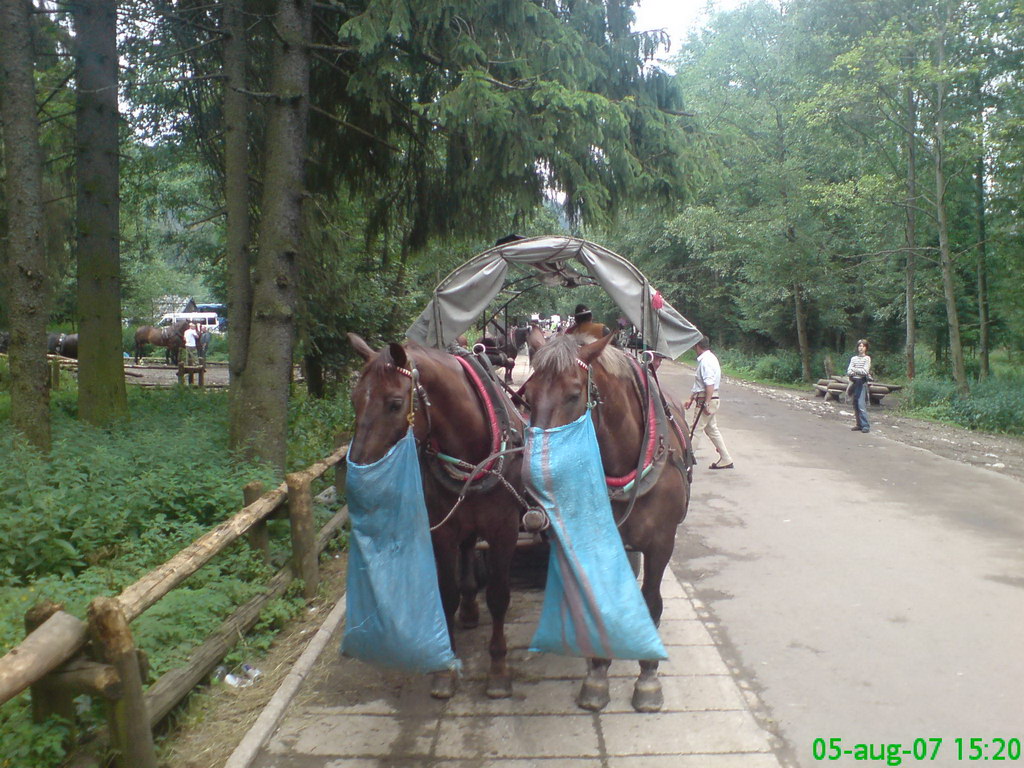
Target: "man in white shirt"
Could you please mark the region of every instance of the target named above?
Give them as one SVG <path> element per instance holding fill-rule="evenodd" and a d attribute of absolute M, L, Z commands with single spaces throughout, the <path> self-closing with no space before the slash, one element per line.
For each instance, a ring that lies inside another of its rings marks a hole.
<path fill-rule="evenodd" d="M 199 335 L 194 323 L 190 323 L 184 333 L 184 342 L 186 354 L 186 366 L 193 367 L 197 365 L 197 346 Z"/>
<path fill-rule="evenodd" d="M 717 357 L 711 352 L 709 339 L 704 336 L 695 346 L 697 354 L 697 367 L 691 395 L 684 405 L 687 410 L 696 402 L 698 410 L 695 420 L 694 433 L 697 426 L 702 426 L 705 435 L 711 440 L 719 455 L 719 459 L 710 465 L 710 469 L 734 469 L 734 463 L 717 426 L 717 414 L 720 402 L 719 391 L 721 380 L 721 368 Z"/>

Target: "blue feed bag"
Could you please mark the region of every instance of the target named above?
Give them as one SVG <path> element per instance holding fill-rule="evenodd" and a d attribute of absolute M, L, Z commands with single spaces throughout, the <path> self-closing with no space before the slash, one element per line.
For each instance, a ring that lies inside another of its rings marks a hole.
<path fill-rule="evenodd" d="M 379 462 L 363 465 L 348 461 L 347 494 L 351 524 L 346 598 L 347 602 L 346 628 L 341 648 L 342 654 L 387 667 L 421 673 L 455 668 L 458 664 L 453 652 L 442 607 L 415 442 L 411 429 Z"/>
<path fill-rule="evenodd" d="M 531 645 L 532 650 L 592 658 L 652 660 L 668 658 L 628 561 L 610 506 L 595 430 L 589 409 L 581 418 L 565 426 L 544 430 L 532 427 L 527 430 L 524 481 L 548 514 L 554 535 L 541 618 Z"/>

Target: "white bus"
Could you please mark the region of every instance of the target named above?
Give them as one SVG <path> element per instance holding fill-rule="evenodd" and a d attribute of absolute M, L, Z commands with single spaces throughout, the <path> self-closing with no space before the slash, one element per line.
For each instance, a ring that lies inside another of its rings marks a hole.
<path fill-rule="evenodd" d="M 160 327 L 172 325 L 181 321 L 188 321 L 196 324 L 200 333 L 207 330 L 211 332 L 219 332 L 220 319 L 216 312 L 193 312 L 191 313 L 172 313 L 164 314 L 157 325 Z"/>

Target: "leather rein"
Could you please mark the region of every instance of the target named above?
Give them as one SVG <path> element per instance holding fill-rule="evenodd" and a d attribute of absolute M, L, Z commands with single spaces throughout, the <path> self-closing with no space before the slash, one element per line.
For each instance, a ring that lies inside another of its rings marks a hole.
<path fill-rule="evenodd" d="M 427 434 L 422 441 L 417 440 L 421 456 L 434 460 L 426 463 L 433 477 L 444 487 L 459 494 L 455 504 L 440 522 L 430 528 L 432 532 L 447 523 L 464 499 L 471 493 L 482 493 L 490 490 L 500 483 L 526 508 L 530 507 L 504 475 L 506 457 L 524 450 L 521 436 L 512 427 L 507 411 L 499 401 L 499 390 L 486 384 L 487 375 L 479 364 L 461 355 L 454 355 L 484 410 L 490 437 L 489 455 L 476 465 L 443 452 L 432 427 L 431 411 L 432 405 L 427 390 L 420 382 L 419 371 L 410 355 L 408 369 L 395 365 L 397 371 L 410 379 L 410 406 L 406 417 L 410 427 L 415 427 L 417 404 L 426 422 Z"/>
<path fill-rule="evenodd" d="M 636 501 L 654 486 L 664 462 L 665 455 L 669 455 L 677 469 L 689 480 L 691 467 L 694 462 L 689 441 L 684 430 L 680 428 L 669 408 L 656 373 L 651 365 L 654 356 L 646 357 L 646 352 L 643 364 L 631 359 L 635 383 L 641 401 L 644 418 L 644 432 L 637 467 L 622 477 L 604 477 L 612 500 L 629 492 L 629 504 L 624 515 L 616 523 L 619 528 L 625 523 L 633 510 Z M 602 403 L 591 365 L 577 358 L 576 363 L 586 371 L 588 395 L 587 410 L 593 410 Z M 667 428 L 672 428 L 679 440 L 684 456 L 680 457 L 675 456 L 675 450 L 667 444 Z M 660 413 L 652 394 L 652 388 L 657 393 L 661 406 Z M 643 481 L 650 476 L 652 481 L 642 488 Z"/>

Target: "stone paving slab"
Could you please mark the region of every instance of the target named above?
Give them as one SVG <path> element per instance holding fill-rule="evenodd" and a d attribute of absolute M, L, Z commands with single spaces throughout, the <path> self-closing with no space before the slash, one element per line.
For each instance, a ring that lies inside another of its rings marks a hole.
<path fill-rule="evenodd" d="M 775 768 L 781 765 L 773 752 L 773 737 L 761 727 L 725 663 L 682 584 L 668 570 L 664 581 L 665 609 L 659 630 L 670 658 L 659 666 L 666 701 L 662 713 L 640 715 L 629 706 L 637 663 L 617 660 L 611 665 L 611 703 L 599 714 L 583 712 L 573 702 L 586 665 L 584 660 L 528 651 L 544 592 L 538 587 L 516 589 L 507 625 L 514 690 L 511 699 L 491 700 L 484 694 L 490 626 L 484 609 L 481 627 L 457 632 L 458 652 L 465 666 L 455 698 L 445 702 L 429 698 L 429 680 L 380 669 L 337 655 L 339 635 L 308 676 L 284 720 L 253 763 L 256 768 L 561 768 Z"/>

